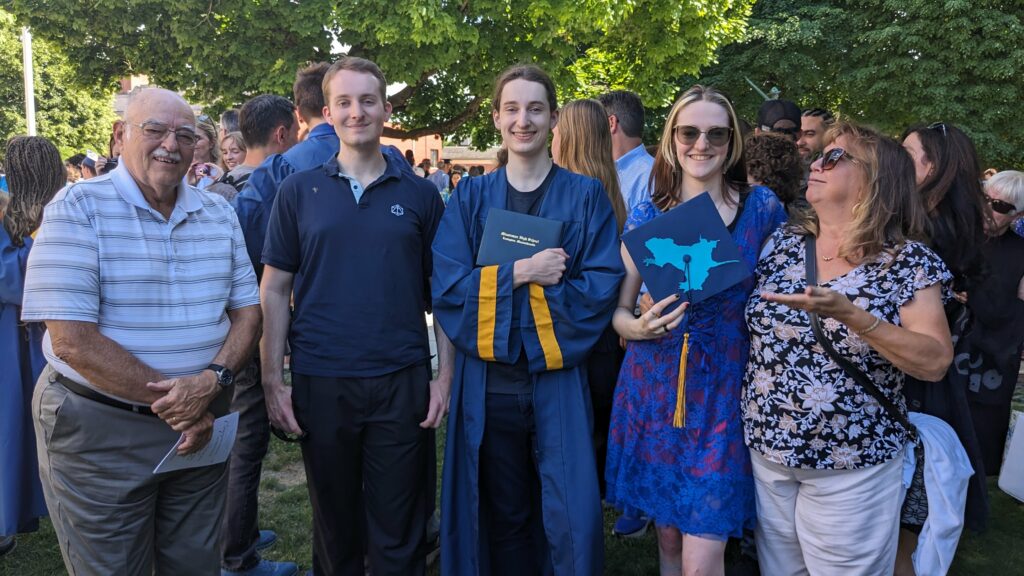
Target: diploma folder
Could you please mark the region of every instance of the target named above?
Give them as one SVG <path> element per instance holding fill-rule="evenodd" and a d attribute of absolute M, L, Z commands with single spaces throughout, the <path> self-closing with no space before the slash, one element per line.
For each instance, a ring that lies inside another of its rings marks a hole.
<path fill-rule="evenodd" d="M 752 272 L 742 257 L 738 248 L 709 195 L 705 192 L 623 235 L 622 239 L 633 261 L 656 303 L 672 294 L 680 294 L 679 302 L 699 303 L 727 289 L 751 276 Z"/>
<path fill-rule="evenodd" d="M 532 257 L 535 254 L 546 249 L 560 247 L 563 223 L 559 221 L 492 207 L 488 213 L 476 262 L 478 266 L 498 265 Z"/>

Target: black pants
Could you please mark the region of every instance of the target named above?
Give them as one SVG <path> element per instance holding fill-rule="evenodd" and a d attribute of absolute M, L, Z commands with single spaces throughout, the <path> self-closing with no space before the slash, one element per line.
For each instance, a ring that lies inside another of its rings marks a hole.
<path fill-rule="evenodd" d="M 605 470 L 607 451 L 607 442 L 618 374 L 624 358 L 624 352 L 619 345 L 619 335 L 609 326 L 604 332 L 588 358 L 586 363 L 588 384 L 593 412 L 593 440 L 600 494 L 604 498 L 606 489 Z"/>
<path fill-rule="evenodd" d="M 482 538 L 488 544 L 483 567 L 489 564 L 490 570 L 482 569 L 482 573 L 492 576 L 530 576 L 552 573 L 546 538 L 544 533 L 541 503 L 541 489 L 538 469 L 536 432 L 532 393 L 519 394 L 486 394 L 486 422 L 480 452 L 480 505 Z"/>
<path fill-rule="evenodd" d="M 302 450 L 313 514 L 313 572 L 318 576 L 364 576 L 363 550 L 367 549 L 372 573 L 376 576 L 422 576 L 425 572 L 425 558 L 422 550 L 427 512 L 425 483 L 430 434 L 418 425 L 426 417 L 429 394 L 429 365 L 421 363 L 384 376 L 363 378 L 337 378 L 309 376 L 293 373 L 293 404 L 298 423 L 307 433 Z M 365 518 L 359 518 L 360 510 L 365 510 Z"/>
<path fill-rule="evenodd" d="M 221 532 L 222 568 L 232 571 L 244 571 L 252 568 L 261 560 L 256 548 L 259 534 L 258 523 L 258 493 L 263 459 L 267 453 L 270 431 L 265 400 L 260 377 L 259 361 L 257 357 L 241 371 L 236 379 L 230 410 L 239 413 L 238 431 L 229 461 L 226 506 Z"/>

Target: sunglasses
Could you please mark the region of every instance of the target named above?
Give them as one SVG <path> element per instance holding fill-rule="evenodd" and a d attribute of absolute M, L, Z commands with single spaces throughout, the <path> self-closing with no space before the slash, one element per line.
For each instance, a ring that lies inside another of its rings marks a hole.
<path fill-rule="evenodd" d="M 941 130 L 943 137 L 947 137 L 947 128 L 945 123 L 940 122 L 931 124 L 926 127 L 931 130 Z"/>
<path fill-rule="evenodd" d="M 1016 206 L 1013 204 L 1000 199 L 993 198 L 987 195 L 985 196 L 986 200 L 993 211 L 1003 215 L 1008 215 L 1017 211 Z"/>
<path fill-rule="evenodd" d="M 848 152 L 841 148 L 836 147 L 831 149 L 822 156 L 821 161 L 821 169 L 824 171 L 832 170 L 838 164 L 841 159 L 845 158 L 852 162 L 856 163 L 859 162 L 848 153 Z"/>
<path fill-rule="evenodd" d="M 723 146 L 729 143 L 732 135 L 732 128 L 728 127 L 713 127 L 706 131 L 701 130 L 697 127 L 684 125 L 674 127 L 673 131 L 678 142 L 684 145 L 691 145 L 697 142 L 702 134 L 706 136 L 708 143 L 714 146 Z"/>

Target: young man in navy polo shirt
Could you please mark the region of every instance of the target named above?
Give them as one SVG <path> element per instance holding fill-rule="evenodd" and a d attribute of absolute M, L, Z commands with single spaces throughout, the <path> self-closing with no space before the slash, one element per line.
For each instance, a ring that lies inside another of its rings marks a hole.
<path fill-rule="evenodd" d="M 282 182 L 272 211 L 263 254 L 262 302 L 266 316 L 261 351 L 268 409 L 273 425 L 292 434 L 305 434 L 302 449 L 313 512 L 313 565 L 315 575 L 362 576 L 364 542 L 368 545 L 371 569 L 376 576 L 425 574 L 422 545 L 428 504 L 423 484 L 427 481 L 425 461 L 433 447 L 427 430 L 438 427 L 447 409 L 453 349 L 435 323 L 439 354 L 439 378 L 431 380 L 429 347 L 424 314 L 430 303 L 431 244 L 444 208 L 434 185 L 409 173 L 380 151 L 380 137 L 391 110 L 385 94 L 386 80 L 374 62 L 349 56 L 333 64 L 323 78 L 327 118 L 341 140 L 339 154 L 320 167 L 292 174 Z M 291 344 L 292 389 L 290 395 L 282 382 L 285 337 Z M 290 316 L 288 302 L 294 290 L 295 310 Z M 365 523 L 357 517 L 365 505 Z"/>

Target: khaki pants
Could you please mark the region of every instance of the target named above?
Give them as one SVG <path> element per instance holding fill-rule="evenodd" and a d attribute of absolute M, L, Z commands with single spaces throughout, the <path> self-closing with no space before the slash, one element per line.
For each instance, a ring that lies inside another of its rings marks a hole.
<path fill-rule="evenodd" d="M 216 575 L 220 567 L 219 536 L 224 506 L 226 468 L 224 464 L 157 475 L 151 471 L 180 436 L 158 418 L 111 407 L 73 394 L 53 378 L 53 368 L 46 366 L 37 384 L 32 405 L 44 494 L 68 573 L 77 576 Z"/>
<path fill-rule="evenodd" d="M 812 470 L 788 467 L 772 463 L 752 449 L 751 454 L 757 502 L 756 544 L 761 573 L 773 576 L 821 575 L 868 576 L 892 575 L 898 538 L 899 514 L 904 493 L 901 479 L 903 454 L 884 464 L 854 470 Z"/>

